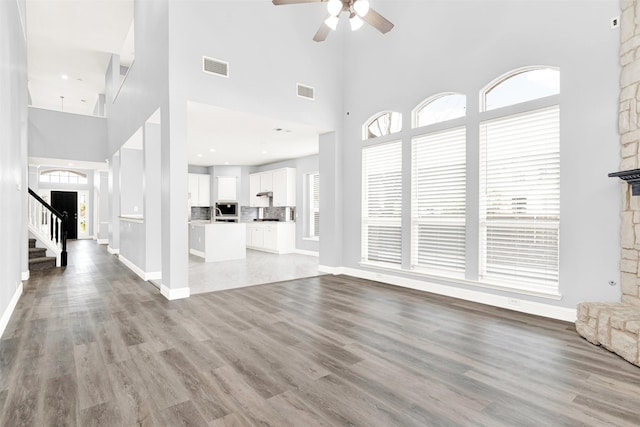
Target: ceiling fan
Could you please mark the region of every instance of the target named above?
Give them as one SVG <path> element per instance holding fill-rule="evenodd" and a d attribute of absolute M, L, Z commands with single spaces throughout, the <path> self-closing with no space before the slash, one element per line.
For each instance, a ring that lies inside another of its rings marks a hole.
<path fill-rule="evenodd" d="M 349 20 L 352 31 L 359 29 L 363 25 L 363 21 L 371 25 L 382 33 L 386 33 L 394 27 L 392 23 L 370 7 L 368 0 L 272 0 L 274 5 L 281 5 L 318 2 L 327 3 L 327 7 L 329 16 L 321 25 L 314 37 L 313 40 L 317 42 L 324 41 L 328 35 L 330 30 L 336 30 L 339 19 L 340 12 L 349 12 Z"/>

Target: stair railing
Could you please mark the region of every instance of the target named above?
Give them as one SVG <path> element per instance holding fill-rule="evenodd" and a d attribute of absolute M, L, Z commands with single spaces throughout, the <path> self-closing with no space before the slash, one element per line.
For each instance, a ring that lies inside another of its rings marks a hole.
<path fill-rule="evenodd" d="M 30 187 L 28 191 L 30 195 L 28 207 L 29 217 L 29 226 L 30 230 L 37 232 L 41 238 L 45 239 L 59 249 L 60 257 L 60 266 L 67 266 L 67 240 L 68 218 L 68 213 L 65 211 L 61 213 L 55 209 L 34 192 Z"/>

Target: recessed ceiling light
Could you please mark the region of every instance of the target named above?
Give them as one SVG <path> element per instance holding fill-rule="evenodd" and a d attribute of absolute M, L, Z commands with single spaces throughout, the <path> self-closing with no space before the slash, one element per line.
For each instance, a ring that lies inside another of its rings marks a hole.
<path fill-rule="evenodd" d="M 84 99 L 79 100 L 83 103 L 86 103 L 86 100 Z"/>
<path fill-rule="evenodd" d="M 266 154 L 269 152 L 267 150 L 263 150 L 262 149 L 261 154 Z"/>
<path fill-rule="evenodd" d="M 74 166 L 74 164 L 72 163 L 68 163 L 68 166 Z"/>
<path fill-rule="evenodd" d="M 203 156 L 203 154 L 197 154 L 197 157 L 202 158 Z"/>
<path fill-rule="evenodd" d="M 217 151 L 216 150 L 215 148 L 211 148 L 209 151 L 213 153 Z"/>
<path fill-rule="evenodd" d="M 230 162 L 226 161 L 225 160 L 224 165 L 229 165 L 229 163 Z"/>
<path fill-rule="evenodd" d="M 291 132 L 291 130 L 280 128 L 274 128 L 274 131 L 279 132 L 283 132 L 287 133 Z"/>
<path fill-rule="evenodd" d="M 69 78 L 68 75 L 64 74 L 60 76 L 62 77 L 61 78 L 65 80 L 67 80 Z"/>

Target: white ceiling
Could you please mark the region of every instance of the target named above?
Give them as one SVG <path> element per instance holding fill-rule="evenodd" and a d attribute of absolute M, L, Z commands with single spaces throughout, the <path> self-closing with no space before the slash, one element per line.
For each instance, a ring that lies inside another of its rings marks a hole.
<path fill-rule="evenodd" d="M 324 131 L 312 127 L 276 119 L 239 112 L 188 101 L 188 124 L 189 164 L 202 166 L 221 165 L 261 165 L 315 154 L 319 152 L 318 137 Z"/>
<path fill-rule="evenodd" d="M 133 19 L 133 0 L 27 0 L 27 38 L 29 71 L 28 69 L 29 87 L 33 106 L 48 109 L 61 110 L 62 104 L 60 96 L 64 96 L 64 111 L 82 114 L 92 114 L 98 95 L 104 92 L 106 71 L 112 53 L 120 53 L 123 47 Z"/>
<path fill-rule="evenodd" d="M 105 92 L 105 75 L 112 53 L 123 55 L 123 62 L 131 61 L 128 55 L 133 53 L 132 42 L 133 0 L 27 0 L 27 27 L 29 88 L 33 106 L 60 111 L 63 104 L 60 96 L 64 96 L 64 112 L 92 115 L 99 94 Z M 202 166 L 221 165 L 261 165 L 318 153 L 318 136 L 322 130 L 298 124 L 190 102 L 188 106 L 188 129 L 189 163 Z M 46 161 L 49 166 L 51 159 L 35 159 L 31 162 Z M 52 166 L 68 166 L 68 160 Z"/>

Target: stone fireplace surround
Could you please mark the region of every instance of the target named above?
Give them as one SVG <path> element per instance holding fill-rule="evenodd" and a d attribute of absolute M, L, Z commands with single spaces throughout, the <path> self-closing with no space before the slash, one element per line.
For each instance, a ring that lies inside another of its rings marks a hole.
<path fill-rule="evenodd" d="M 597 345 L 601 345 L 640 367 L 640 196 L 632 195 L 631 186 L 622 182 L 623 200 L 621 218 L 621 253 L 620 274 L 622 295 L 620 303 L 601 303 L 585 302 L 578 304 L 576 327 L 577 332 L 587 340 Z M 620 26 L 621 34 L 620 58 L 622 69 L 620 81 L 619 116 L 619 129 L 621 141 L 621 172 L 640 168 L 640 5 L 639 0 L 621 0 L 622 13 Z"/>

